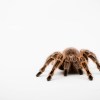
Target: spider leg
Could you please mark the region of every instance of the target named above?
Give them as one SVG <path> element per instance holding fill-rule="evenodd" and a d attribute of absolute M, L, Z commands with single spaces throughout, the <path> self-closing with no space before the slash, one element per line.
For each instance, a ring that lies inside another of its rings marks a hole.
<path fill-rule="evenodd" d="M 53 76 L 56 69 L 60 67 L 59 66 L 63 63 L 62 62 L 61 60 L 56 60 L 56 61 L 52 69 L 47 78 L 47 81 L 50 81 L 52 77 Z"/>
<path fill-rule="evenodd" d="M 38 77 L 44 72 L 46 68 L 50 63 L 51 62 L 54 60 L 52 57 L 49 57 L 49 59 L 47 59 L 44 65 L 36 75 Z"/>
<path fill-rule="evenodd" d="M 70 62 L 67 62 L 65 59 L 64 64 L 64 76 L 67 76 L 69 71 L 70 66 L 71 66 Z"/>
<path fill-rule="evenodd" d="M 86 56 L 90 58 L 97 66 L 97 67 L 99 70 L 100 72 L 100 64 L 95 54 L 92 52 L 88 50 L 81 50 L 81 54 L 83 54 L 83 56 Z"/>
<path fill-rule="evenodd" d="M 79 57 L 80 61 L 79 62 L 81 67 L 84 68 L 84 69 L 86 72 L 89 79 L 89 80 L 93 80 L 93 77 L 90 71 L 89 72 L 88 64 L 87 66 L 88 60 L 86 59 L 87 55 L 86 57 L 84 56 L 82 51 L 80 51 L 80 59 Z"/>
<path fill-rule="evenodd" d="M 90 71 L 89 70 L 88 66 L 86 62 L 82 62 L 81 64 L 84 69 L 86 72 L 89 79 L 89 80 L 93 80 L 93 77 Z"/>
<path fill-rule="evenodd" d="M 48 65 L 54 60 L 56 61 L 56 59 L 61 59 L 62 60 L 63 59 L 63 55 L 59 52 L 55 52 L 49 56 L 46 61 L 44 65 L 36 75 L 38 77 L 43 73 Z"/>

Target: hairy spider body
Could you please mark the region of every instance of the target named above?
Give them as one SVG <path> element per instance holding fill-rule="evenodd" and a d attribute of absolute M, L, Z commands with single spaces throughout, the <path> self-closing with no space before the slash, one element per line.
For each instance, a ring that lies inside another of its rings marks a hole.
<path fill-rule="evenodd" d="M 79 60 L 78 62 L 79 53 L 80 54 L 78 50 L 74 48 L 68 48 L 64 50 L 63 53 L 64 58 L 67 58 L 65 59 L 69 61 L 66 61 L 70 63 L 70 66 L 68 72 L 70 74 L 78 74 L 79 73 L 77 69 L 77 66 L 79 69 L 79 62 L 78 64 Z M 59 69 L 64 70 L 64 61 L 61 66 L 60 65 Z M 81 72 L 80 74 L 83 74 L 83 72 L 80 68 Z M 76 62 L 77 62 L 77 63 L 76 64 Z"/>
<path fill-rule="evenodd" d="M 45 64 L 44 65 L 37 74 L 36 76 L 38 77 L 39 76 L 44 72 L 46 67 L 53 61 L 54 62 L 53 67 L 47 78 L 48 81 L 51 80 L 51 79 L 53 75 L 55 70 L 58 68 L 61 70 L 63 70 L 64 74 L 64 76 L 67 76 L 69 72 L 70 73 L 76 73 L 82 75 L 83 73 L 83 69 L 85 70 L 89 79 L 89 80 L 93 80 L 92 74 L 90 72 L 88 68 L 88 58 L 89 58 L 96 64 L 98 69 L 100 70 L 100 65 L 97 59 L 97 58 L 94 53 L 88 50 L 83 50 L 83 49 L 79 51 L 77 49 L 73 48 L 69 48 L 65 49 L 62 53 L 60 52 L 55 52 L 49 56 L 46 60 Z"/>

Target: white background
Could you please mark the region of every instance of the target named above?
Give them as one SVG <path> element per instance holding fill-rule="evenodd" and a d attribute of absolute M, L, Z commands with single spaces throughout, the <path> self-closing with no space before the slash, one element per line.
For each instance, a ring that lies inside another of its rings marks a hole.
<path fill-rule="evenodd" d="M 100 61 L 100 45 L 99 47 L 100 39 L 100 0 L 0 0 L 0 100 L 56 100 L 90 100 L 88 99 L 95 100 L 100 100 L 100 73 L 97 69 L 95 64 L 90 61 L 89 66 L 90 70 L 94 77 L 94 81 L 89 81 L 85 73 L 83 76 L 77 75 L 69 75 L 66 77 L 64 77 L 61 71 L 57 70 L 54 75 L 51 81 L 47 83 L 46 79 L 51 68 L 46 70 L 41 77 L 37 78 L 35 76 L 38 71 L 42 66 L 44 64 L 45 60 L 49 55 L 55 51 L 61 51 L 68 47 L 75 47 L 80 50 L 81 49 L 88 49 L 94 52 L 97 56 Z"/>

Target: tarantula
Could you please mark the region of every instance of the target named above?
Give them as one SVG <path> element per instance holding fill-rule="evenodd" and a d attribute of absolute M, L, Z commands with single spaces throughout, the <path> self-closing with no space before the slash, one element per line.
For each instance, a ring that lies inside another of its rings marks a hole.
<path fill-rule="evenodd" d="M 89 79 L 89 80 L 93 80 L 93 77 L 90 71 L 89 72 L 88 63 L 88 58 L 90 58 L 97 66 L 97 67 L 99 70 L 100 72 L 100 64 L 97 59 L 96 55 L 92 52 L 88 50 L 85 50 L 83 49 L 79 51 L 77 49 L 73 48 L 69 48 L 65 49 L 62 53 L 60 52 L 55 52 L 48 57 L 44 65 L 37 74 L 36 76 L 38 77 L 44 72 L 46 67 L 53 61 L 54 61 L 54 64 L 52 69 L 47 78 L 48 81 L 50 81 L 53 75 L 55 70 L 58 68 L 59 68 L 59 69 L 64 71 L 64 76 L 67 76 L 69 72 L 70 73 L 74 73 L 72 72 L 82 75 L 83 73 L 83 69 L 85 70 Z"/>

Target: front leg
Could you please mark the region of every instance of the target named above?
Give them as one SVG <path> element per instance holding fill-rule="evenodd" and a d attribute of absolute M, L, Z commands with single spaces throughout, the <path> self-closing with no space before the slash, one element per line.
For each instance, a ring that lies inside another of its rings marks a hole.
<path fill-rule="evenodd" d="M 47 81 L 50 81 L 53 75 L 55 70 L 58 68 L 60 67 L 58 66 L 60 66 L 62 62 L 59 60 L 57 60 L 54 65 L 52 69 L 47 78 Z"/>
<path fill-rule="evenodd" d="M 51 56 L 49 59 L 47 59 L 44 65 L 36 75 L 38 77 L 44 72 L 46 68 L 50 63 L 51 62 L 54 60 Z"/>
<path fill-rule="evenodd" d="M 64 64 L 64 76 L 67 76 L 69 71 L 70 66 L 70 62 L 67 62 L 65 59 Z"/>
<path fill-rule="evenodd" d="M 100 72 L 100 64 L 95 54 L 92 52 L 88 50 L 81 50 L 80 52 L 83 57 L 84 55 L 87 59 L 89 57 L 97 66 L 97 67 Z"/>
<path fill-rule="evenodd" d="M 81 66 L 83 67 L 86 72 L 89 79 L 89 80 L 93 80 L 93 77 L 90 71 L 89 70 L 87 63 L 88 62 L 81 62 Z"/>
<path fill-rule="evenodd" d="M 56 59 L 61 59 L 62 61 L 63 57 L 62 53 L 58 52 L 55 52 L 49 56 L 46 61 L 44 65 L 36 75 L 38 77 L 44 72 L 46 68 L 51 62 L 55 60 L 56 62 Z"/>
<path fill-rule="evenodd" d="M 87 64 L 88 62 L 86 58 L 81 54 L 80 53 L 79 62 L 81 67 L 84 68 L 84 69 L 86 72 L 89 79 L 89 80 L 93 80 L 92 74 L 90 72 Z M 81 51 L 81 53 L 82 53 L 82 52 Z"/>

